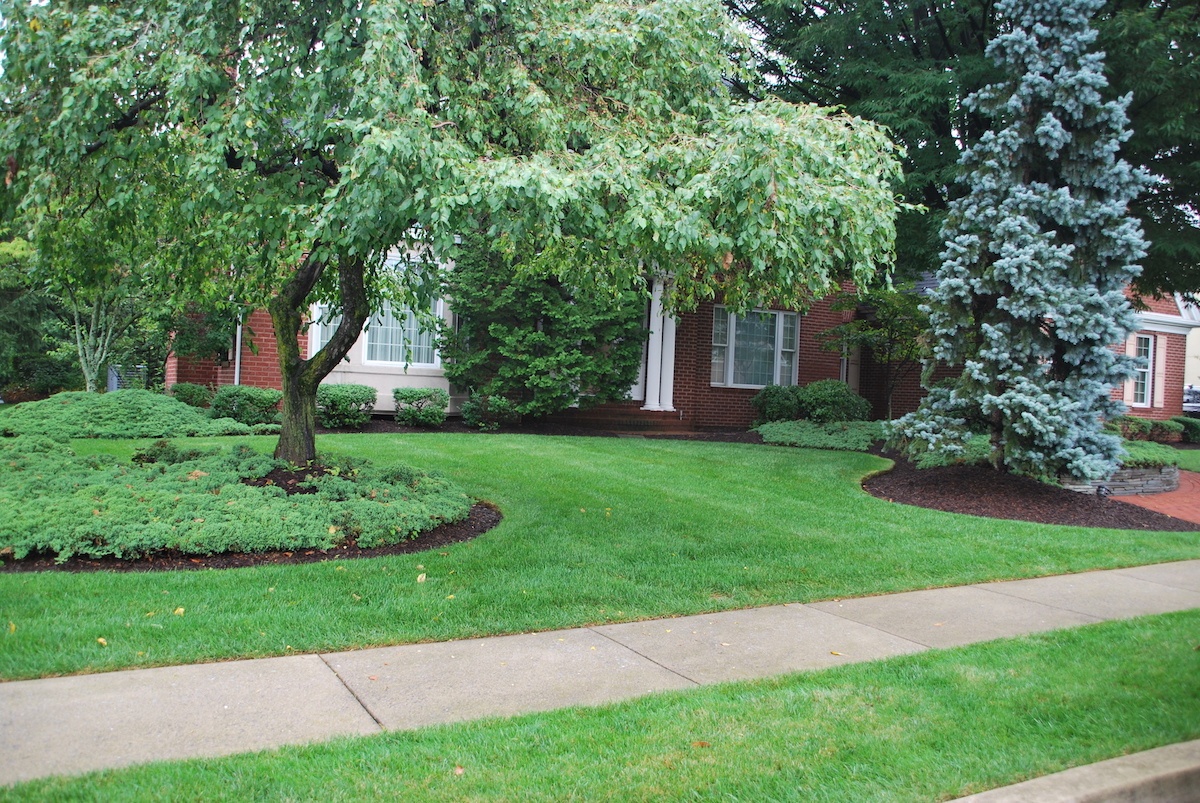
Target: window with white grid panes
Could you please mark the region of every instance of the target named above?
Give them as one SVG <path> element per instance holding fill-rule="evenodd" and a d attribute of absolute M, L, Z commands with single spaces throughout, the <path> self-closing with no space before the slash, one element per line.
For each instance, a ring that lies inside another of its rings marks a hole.
<path fill-rule="evenodd" d="M 744 316 L 734 315 L 718 305 L 714 311 L 710 383 L 715 386 L 758 388 L 771 384 L 796 385 L 798 340 L 798 314 L 790 312 L 756 310 Z"/>
<path fill-rule="evenodd" d="M 403 364 L 408 365 L 436 365 L 438 360 L 436 349 L 436 333 L 433 327 L 423 328 L 426 324 L 413 311 L 406 307 L 394 310 L 386 303 L 381 311 L 373 315 L 367 327 L 365 362 L 370 363 Z M 438 314 L 440 302 L 434 301 L 432 309 L 434 316 Z"/>
<path fill-rule="evenodd" d="M 1132 405 L 1137 406 L 1150 406 L 1152 397 L 1152 383 L 1154 356 L 1154 337 L 1146 335 L 1137 335 L 1135 339 L 1135 355 L 1143 364 L 1136 369 L 1133 379 L 1133 390 Z"/>

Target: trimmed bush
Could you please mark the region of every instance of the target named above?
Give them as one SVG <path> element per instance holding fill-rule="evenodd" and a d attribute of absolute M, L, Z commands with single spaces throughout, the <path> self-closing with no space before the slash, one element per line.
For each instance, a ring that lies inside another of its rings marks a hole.
<path fill-rule="evenodd" d="M 796 396 L 799 407 L 800 417 L 819 423 L 867 420 L 870 416 L 871 410 L 870 403 L 851 389 L 845 382 L 830 379 L 817 381 L 797 389 Z"/>
<path fill-rule="evenodd" d="M 1117 432 L 1123 438 L 1130 441 L 1151 441 L 1161 443 L 1171 443 L 1178 442 L 1182 439 L 1185 425 L 1174 419 L 1167 421 L 1152 420 L 1139 417 L 1126 415 L 1115 418 L 1106 423 L 1106 429 Z"/>
<path fill-rule="evenodd" d="M 140 463 L 122 464 L 107 456 L 78 457 L 69 449 L 46 439 L 27 437 L 0 439 L 0 509 L 12 512 L 0 518 L 0 549 L 11 548 L 15 560 L 36 553 L 52 555 L 61 563 L 72 556 L 134 558 L 169 549 L 198 556 L 225 552 L 327 549 L 352 541 L 366 548 L 404 541 L 442 523 L 463 520 L 469 512 L 473 501 L 446 479 L 404 466 L 338 465 L 332 474 L 313 477 L 303 484 L 313 492 L 288 496 L 279 486 L 250 486 L 242 480 L 262 477 L 283 463 L 242 446 L 216 455 L 156 444 L 138 453 Z"/>
<path fill-rule="evenodd" d="M 76 438 L 152 438 L 194 436 L 247 435 L 251 433 L 250 427 L 228 418 L 212 418 L 204 412 L 163 394 L 144 390 L 127 389 L 101 394 L 80 391 L 61 393 L 44 400 L 0 407 L 0 435 L 42 435 L 60 441 Z"/>
<path fill-rule="evenodd" d="M 211 403 L 210 410 L 213 418 L 228 417 L 250 426 L 277 422 L 277 407 L 282 398 L 282 392 L 274 389 L 237 385 L 227 385 L 219 388 L 214 395 Z"/>
<path fill-rule="evenodd" d="M 768 385 L 760 391 L 750 401 L 757 414 L 757 421 L 763 423 L 781 421 L 793 421 L 801 418 L 800 403 L 797 394 L 799 388 L 792 386 Z"/>
<path fill-rule="evenodd" d="M 1177 423 L 1182 427 L 1182 441 L 1189 443 L 1200 443 L 1200 418 L 1193 418 L 1185 416 L 1180 416 L 1170 419 L 1172 422 Z"/>
<path fill-rule="evenodd" d="M 850 451 L 868 451 L 875 442 L 883 439 L 883 422 L 865 421 L 820 423 L 801 421 L 777 421 L 762 424 L 756 428 L 766 443 L 785 446 Z"/>
<path fill-rule="evenodd" d="M 395 402 L 395 420 L 404 425 L 418 427 L 438 427 L 444 423 L 450 398 L 446 390 L 438 388 L 397 388 L 392 391 Z"/>
<path fill-rule="evenodd" d="M 502 425 L 519 423 L 521 416 L 516 409 L 516 405 L 503 396 L 474 394 L 462 406 L 462 416 L 465 425 L 483 430 L 494 431 Z"/>
<path fill-rule="evenodd" d="M 377 389 L 368 386 L 356 384 L 341 384 L 339 385 L 320 385 L 317 390 L 317 420 L 322 427 L 331 428 L 351 427 L 359 429 L 369 421 L 377 399 Z"/>
<path fill-rule="evenodd" d="M 201 408 L 207 408 L 210 404 L 213 397 L 213 391 L 207 387 L 196 383 L 179 382 L 170 387 L 170 395 L 177 400 L 192 407 Z"/>

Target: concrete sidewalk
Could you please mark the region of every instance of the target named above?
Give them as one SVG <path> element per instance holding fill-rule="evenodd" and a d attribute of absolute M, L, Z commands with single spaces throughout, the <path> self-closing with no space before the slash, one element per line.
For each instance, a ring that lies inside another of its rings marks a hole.
<path fill-rule="evenodd" d="M 0 784 L 159 760 L 221 755 L 395 729 L 623 700 L 655 692 L 845 664 L 1114 619 L 1200 607 L 1200 559 L 1152 566 L 807 604 L 792 604 L 698 616 L 530 634 L 337 653 L 158 668 L 0 684 Z"/>

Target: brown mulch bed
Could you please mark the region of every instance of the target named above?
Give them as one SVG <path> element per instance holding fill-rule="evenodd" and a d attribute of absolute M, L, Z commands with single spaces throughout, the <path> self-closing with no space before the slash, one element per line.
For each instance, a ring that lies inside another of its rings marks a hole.
<path fill-rule="evenodd" d="M 1048 485 L 1026 477 L 999 473 L 983 466 L 954 466 L 919 470 L 909 462 L 885 455 L 896 461 L 893 469 L 867 479 L 863 484 L 864 490 L 876 497 L 895 502 L 944 511 L 985 517 L 1074 526 L 1119 529 L 1184 532 L 1200 531 L 1200 525 L 1113 499 L 1083 494 Z"/>

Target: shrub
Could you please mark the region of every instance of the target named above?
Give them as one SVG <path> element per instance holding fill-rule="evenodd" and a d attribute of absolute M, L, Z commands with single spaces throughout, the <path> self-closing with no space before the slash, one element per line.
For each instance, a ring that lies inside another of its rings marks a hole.
<path fill-rule="evenodd" d="M 1178 465 L 1178 454 L 1174 448 L 1157 443 L 1146 441 L 1127 441 L 1121 443 L 1125 453 L 1120 460 L 1121 465 L 1128 468 L 1159 467 L 1165 466 Z"/>
<path fill-rule="evenodd" d="M 514 404 L 503 396 L 474 394 L 462 406 L 462 415 L 464 423 L 468 426 L 490 431 L 497 430 L 502 424 L 514 424 L 519 422 L 521 417 Z"/>
<path fill-rule="evenodd" d="M 1179 424 L 1182 428 L 1181 434 L 1183 442 L 1194 443 L 1200 443 L 1200 419 L 1183 416 L 1171 418 L 1171 421 Z"/>
<path fill-rule="evenodd" d="M 449 402 L 449 392 L 439 388 L 397 388 L 392 391 L 395 402 L 395 418 L 397 422 L 413 427 L 438 427 L 444 423 Z"/>
<path fill-rule="evenodd" d="M 0 435 L 42 435 L 61 441 L 77 438 L 154 438 L 195 436 L 250 435 L 250 427 L 228 418 L 211 418 L 204 412 L 165 395 L 144 390 L 127 389 L 101 394 L 78 391 L 61 393 L 44 400 L 0 407 Z"/>
<path fill-rule="evenodd" d="M 463 520 L 468 514 L 473 501 L 443 477 L 403 466 L 384 467 L 339 465 L 331 475 L 312 477 L 305 484 L 313 492 L 288 496 L 279 486 L 252 487 L 241 480 L 261 477 L 284 464 L 242 446 L 221 454 L 200 454 L 157 444 L 141 452 L 143 463 L 121 464 L 109 456 L 77 457 L 68 449 L 47 440 L 27 437 L 0 439 L 0 509 L 11 512 L 0 518 L 0 549 L 10 548 L 16 560 L 35 553 L 54 555 L 61 563 L 74 555 L 98 558 L 108 556 L 130 559 L 165 550 L 202 555 L 234 551 L 329 549 L 352 540 L 366 548 L 403 541 L 442 523 Z"/>
<path fill-rule="evenodd" d="M 282 398 L 282 392 L 274 389 L 237 385 L 227 385 L 219 388 L 213 397 L 210 409 L 213 418 L 228 417 L 250 426 L 276 422 L 277 407 Z"/>
<path fill-rule="evenodd" d="M 985 466 L 989 465 L 991 446 L 988 436 L 983 434 L 974 434 L 963 444 L 963 451 L 959 453 L 937 450 L 929 450 L 912 456 L 912 461 L 915 466 L 923 469 L 934 468 L 952 465 L 972 465 Z"/>
<path fill-rule="evenodd" d="M 801 418 L 805 418 L 819 423 L 866 420 L 870 417 L 871 410 L 870 403 L 856 393 L 844 382 L 830 379 L 817 381 L 797 389 L 796 394 Z"/>
<path fill-rule="evenodd" d="M 317 390 L 317 419 L 320 425 L 327 428 L 336 428 L 345 427 L 360 428 L 369 421 L 377 398 L 377 389 L 368 386 L 356 384 L 343 384 L 339 385 L 320 385 Z"/>
<path fill-rule="evenodd" d="M 181 382 L 173 385 L 170 390 L 172 395 L 176 400 L 193 407 L 200 408 L 208 407 L 213 397 L 213 392 L 209 387 L 193 383 Z"/>
<path fill-rule="evenodd" d="M 800 403 L 797 394 L 799 388 L 792 386 L 768 385 L 751 399 L 751 403 L 757 414 L 757 420 L 763 423 L 779 421 L 793 421 L 801 418 Z"/>
<path fill-rule="evenodd" d="M 766 444 L 849 451 L 866 451 L 883 437 L 883 422 L 865 421 L 821 423 L 791 420 L 765 423 L 756 428 Z"/>
<path fill-rule="evenodd" d="M 453 271 L 448 273 L 445 294 L 454 300 L 457 325 L 442 328 L 440 346 L 445 375 L 455 386 L 481 396 L 502 396 L 510 400 L 519 414 L 534 416 L 554 413 L 575 405 L 585 407 L 626 397 L 639 372 L 647 331 L 643 323 L 646 311 L 645 291 L 634 284 L 612 293 L 589 283 L 579 287 L 559 277 L 581 257 L 582 250 L 569 247 L 546 248 L 537 254 L 507 254 L 495 248 L 494 238 L 486 237 L 486 220 L 477 231 L 467 226 Z"/>
<path fill-rule="evenodd" d="M 1182 438 L 1185 425 L 1174 419 L 1167 421 L 1153 420 L 1127 415 L 1115 418 L 1106 423 L 1106 429 L 1117 432 L 1123 438 L 1130 441 L 1152 441 L 1160 443 L 1169 443 L 1178 442 Z"/>

